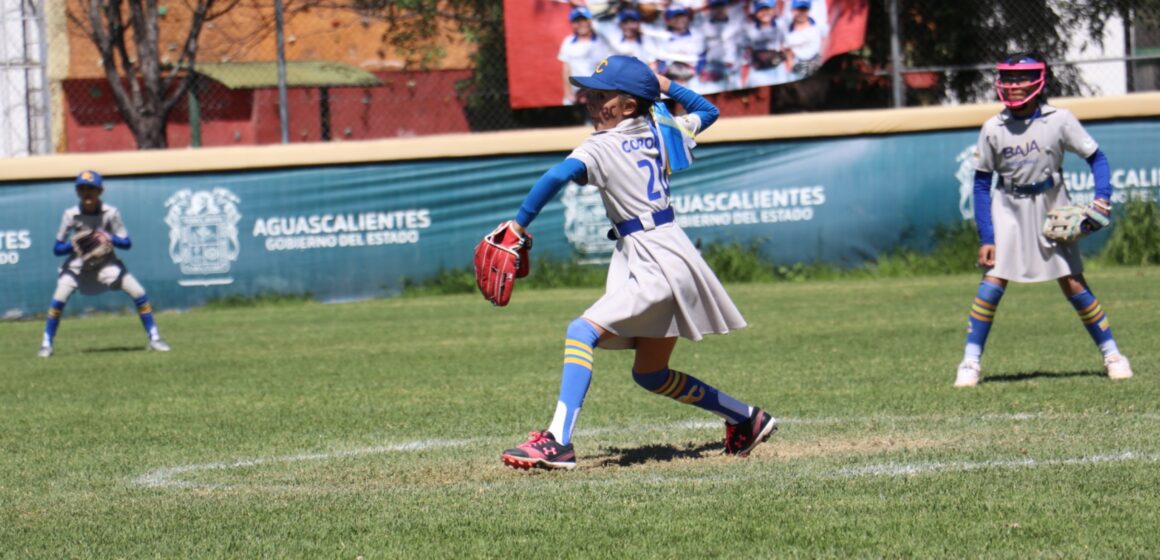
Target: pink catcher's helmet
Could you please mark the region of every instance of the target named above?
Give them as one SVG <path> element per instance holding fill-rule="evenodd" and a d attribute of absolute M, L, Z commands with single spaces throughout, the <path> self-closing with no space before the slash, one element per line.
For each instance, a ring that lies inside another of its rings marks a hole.
<path fill-rule="evenodd" d="M 1046 84 L 1047 68 L 1046 63 L 1031 55 L 1017 55 L 1007 59 L 997 65 L 998 75 L 995 84 L 999 99 L 1009 108 L 1016 109 L 1024 106 L 1038 96 L 1043 90 Z M 1021 99 L 1015 100 L 1010 99 L 1008 95 L 1012 89 L 1030 89 L 1034 90 Z"/>

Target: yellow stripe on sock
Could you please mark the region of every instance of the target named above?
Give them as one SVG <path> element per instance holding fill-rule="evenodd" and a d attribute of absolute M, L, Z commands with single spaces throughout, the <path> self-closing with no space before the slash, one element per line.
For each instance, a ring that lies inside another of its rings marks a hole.
<path fill-rule="evenodd" d="M 993 318 L 989 316 L 979 315 L 973 308 L 970 313 L 971 318 L 984 322 L 992 322 Z"/>
<path fill-rule="evenodd" d="M 659 394 L 666 394 L 671 387 L 676 383 L 677 375 L 670 369 L 668 375 L 664 384 L 652 392 Z"/>
<path fill-rule="evenodd" d="M 683 373 L 679 375 L 679 381 L 675 389 L 666 394 L 668 397 L 675 398 L 682 393 L 687 383 L 688 377 Z"/>
<path fill-rule="evenodd" d="M 137 308 L 139 314 L 151 313 L 152 311 L 151 304 L 147 303 Z"/>
<path fill-rule="evenodd" d="M 984 308 L 993 312 L 997 306 L 980 298 L 976 297 L 974 301 L 975 305 L 980 306 Z"/>
<path fill-rule="evenodd" d="M 589 351 L 587 352 L 579 349 L 573 348 L 565 348 L 565 356 L 573 356 L 581 358 L 586 360 L 590 362 L 593 360 L 593 354 Z"/>
<path fill-rule="evenodd" d="M 586 349 L 590 354 L 593 350 L 592 346 L 582 342 L 572 339 L 566 339 L 566 346 L 573 346 L 580 349 Z"/>
<path fill-rule="evenodd" d="M 1088 318 L 1084 318 L 1083 321 L 1085 325 L 1090 325 L 1096 323 L 1100 320 L 1106 316 L 1100 309 L 1097 313 L 1092 316 Z"/>
<path fill-rule="evenodd" d="M 61 316 L 61 310 L 53 308 L 49 308 L 48 312 L 47 313 L 48 316 L 53 318 L 57 318 Z"/>
<path fill-rule="evenodd" d="M 1099 300 L 1094 300 L 1091 304 L 1084 308 L 1077 310 L 1082 315 L 1089 312 L 1099 305 Z"/>
<path fill-rule="evenodd" d="M 573 364 L 578 365 L 584 367 L 588 369 L 592 369 L 592 362 L 586 362 L 577 358 L 569 357 L 564 359 L 564 364 Z"/>
<path fill-rule="evenodd" d="M 995 314 L 995 310 L 989 310 L 976 305 L 972 307 L 971 312 L 980 316 L 989 318 L 987 320 L 991 320 Z"/>

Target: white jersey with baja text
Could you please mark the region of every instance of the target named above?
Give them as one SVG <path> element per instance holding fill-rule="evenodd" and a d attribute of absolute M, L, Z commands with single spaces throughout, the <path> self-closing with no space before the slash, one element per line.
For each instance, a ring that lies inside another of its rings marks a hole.
<path fill-rule="evenodd" d="M 1086 158 L 1095 153 L 1099 146 L 1070 111 L 1043 104 L 1039 116 L 1033 119 L 1020 119 L 1006 110 L 986 122 L 981 129 L 976 148 L 976 170 L 999 175 L 998 188 L 993 191 L 991 207 L 996 249 L 995 266 L 986 271 L 989 275 L 1017 282 L 1039 282 L 1082 273 L 1083 267 L 1080 252 L 1076 245 L 1056 243 L 1043 236 L 1042 227 L 1048 211 L 1054 208 L 1071 204 L 1061 171 L 1064 154 L 1069 151 Z M 1041 192 L 1031 193 L 1018 190 L 1050 180 L 1052 186 Z"/>

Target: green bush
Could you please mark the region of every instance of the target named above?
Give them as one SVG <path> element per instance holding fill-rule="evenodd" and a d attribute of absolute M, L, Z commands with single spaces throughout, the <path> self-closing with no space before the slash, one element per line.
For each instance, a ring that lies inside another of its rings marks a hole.
<path fill-rule="evenodd" d="M 1160 264 L 1160 206 L 1152 200 L 1134 199 L 1117 208 L 1113 219 L 1110 237 L 1101 254 L 1102 260 L 1121 265 L 1139 265 Z"/>

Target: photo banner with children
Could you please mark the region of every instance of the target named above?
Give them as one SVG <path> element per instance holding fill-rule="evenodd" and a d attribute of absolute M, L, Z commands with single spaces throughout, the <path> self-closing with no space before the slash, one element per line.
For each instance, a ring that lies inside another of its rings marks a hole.
<path fill-rule="evenodd" d="M 869 8 L 867 0 L 677 0 L 669 2 L 643 1 L 631 4 L 592 0 L 583 5 L 552 0 L 504 0 L 505 35 L 511 108 L 519 109 L 577 104 L 576 89 L 567 83 L 570 76 L 589 76 L 601 60 L 612 55 L 632 55 L 649 64 L 655 71 L 703 95 L 786 83 L 808 77 L 831 57 L 863 47 Z"/>

